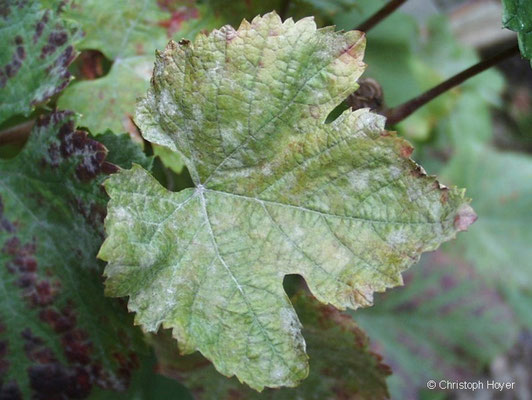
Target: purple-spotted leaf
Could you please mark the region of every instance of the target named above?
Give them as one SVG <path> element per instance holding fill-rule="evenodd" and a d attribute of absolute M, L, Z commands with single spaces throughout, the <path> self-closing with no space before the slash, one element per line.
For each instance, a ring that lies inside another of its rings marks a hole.
<path fill-rule="evenodd" d="M 4 305 L 0 311 L 0 398 L 85 398 L 95 385 L 110 389 L 122 389 L 127 385 L 131 370 L 135 366 L 138 335 L 124 307 L 118 302 L 104 297 L 101 276 L 102 266 L 95 256 L 103 238 L 103 221 L 107 198 L 100 184 L 109 173 L 117 170 L 116 166 L 106 161 L 107 149 L 84 132 L 74 130 L 75 122 L 70 112 L 57 112 L 38 120 L 24 149 L 16 158 L 0 161 L 0 301 Z M 118 143 L 118 137 L 110 143 L 135 160 L 148 166 L 142 154 L 133 152 L 136 146 L 126 137 Z"/>
<path fill-rule="evenodd" d="M 0 123 L 12 116 L 19 114 L 28 115 L 36 104 L 42 103 L 65 88 L 72 79 L 67 68 L 76 55 L 73 44 L 79 37 L 79 30 L 72 24 L 61 19 L 53 11 L 42 9 L 38 1 L 14 0 L 3 0 L 0 5 Z"/>
<path fill-rule="evenodd" d="M 176 343 L 167 331 L 159 333 L 152 341 L 158 360 L 158 371 L 185 384 L 197 400 L 220 400 L 243 399 L 250 400 L 271 399 L 282 400 L 303 399 L 308 400 L 337 399 L 378 400 L 388 398 L 386 379 L 390 372 L 389 368 L 381 362 L 381 357 L 369 350 L 369 342 L 365 334 L 348 315 L 341 313 L 330 306 L 321 305 L 313 298 L 305 294 L 298 294 L 291 299 L 302 323 L 310 361 L 310 376 L 297 388 L 269 389 L 259 394 L 238 382 L 236 378 L 228 379 L 217 373 L 214 367 L 198 353 L 186 356 L 179 356 Z"/>
<path fill-rule="evenodd" d="M 109 263 L 105 270 L 107 295 L 129 297 L 129 308 L 146 331 L 155 331 L 161 326 L 172 329 L 183 354 L 199 350 L 224 375 L 237 377 L 259 391 L 262 387 L 295 386 L 308 375 L 308 365 L 299 320 L 281 285 L 286 274 L 302 274 L 316 299 L 342 309 L 371 305 L 374 292 L 402 284 L 401 272 L 415 262 L 423 251 L 433 250 L 473 222 L 475 217 L 462 190 L 443 188 L 409 158 L 413 148 L 405 141 L 384 130 L 384 118 L 364 109 L 345 112 L 329 125 L 324 122 L 331 111 L 357 88 L 356 80 L 363 71 L 364 34 L 356 31 L 337 33 L 331 27 L 317 30 L 312 18 L 282 21 L 275 12 L 242 23 L 238 31 L 229 26 L 196 37 L 195 41 L 172 42 L 157 56 L 151 88 L 137 107 L 136 121 L 146 140 L 166 147 L 181 155 L 196 186 L 177 193 L 169 192 L 139 166 L 112 176 L 105 185 L 111 197 L 106 222 L 107 238 L 98 255 Z"/>

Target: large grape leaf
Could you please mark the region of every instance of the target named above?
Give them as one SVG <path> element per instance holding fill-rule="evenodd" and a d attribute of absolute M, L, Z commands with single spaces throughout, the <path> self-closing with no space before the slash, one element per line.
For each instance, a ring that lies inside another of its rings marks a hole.
<path fill-rule="evenodd" d="M 480 217 L 479 222 L 461 241 L 449 246 L 449 250 L 465 256 L 489 281 L 499 284 L 510 284 L 512 288 L 519 287 L 526 289 L 532 286 L 532 246 L 532 232 L 530 228 L 532 222 L 532 161 L 528 156 L 507 152 L 498 152 L 484 146 L 477 145 L 462 147 L 450 161 L 442 174 L 447 181 L 455 184 L 466 185 L 472 195 L 475 207 Z"/>
<path fill-rule="evenodd" d="M 338 311 L 332 307 L 318 304 L 311 296 L 301 293 L 291 298 L 303 325 L 311 364 L 309 377 L 297 388 L 269 389 L 260 394 L 239 383 L 236 378 L 228 379 L 217 373 L 213 366 L 200 355 L 196 353 L 188 356 L 178 356 L 176 343 L 167 332 L 162 332 L 152 340 L 158 360 L 158 371 L 185 384 L 198 400 L 261 399 L 294 399 L 317 400 L 337 398 L 348 399 L 370 399 L 375 400 L 389 398 L 385 379 L 390 373 L 389 368 L 381 362 L 381 357 L 369 350 L 369 339 L 349 316 Z"/>
<path fill-rule="evenodd" d="M 510 311 L 496 291 L 491 289 L 471 265 L 458 258 L 451 257 L 439 251 L 422 257 L 422 261 L 407 273 L 405 287 L 380 296 L 372 309 L 358 311 L 352 314 L 358 324 L 367 332 L 376 348 L 384 357 L 384 361 L 391 366 L 394 374 L 388 380 L 393 399 L 416 399 L 420 389 L 424 389 L 428 380 L 474 380 L 480 373 L 481 369 L 495 357 L 511 347 L 517 335 L 517 325 Z"/>
<path fill-rule="evenodd" d="M 27 116 L 35 105 L 43 102 L 62 90 L 67 86 L 71 79 L 67 68 L 76 55 L 73 44 L 79 37 L 79 30 L 73 24 L 63 21 L 52 11 L 42 9 L 37 1 L 3 0 L 0 4 L 0 40 L 1 44 L 0 59 L 0 123 L 14 115 L 21 114 Z"/>
<path fill-rule="evenodd" d="M 407 142 L 384 130 L 384 118 L 364 109 L 345 112 L 330 124 L 323 123 L 330 112 L 357 87 L 356 80 L 363 71 L 362 57 L 365 41 L 361 32 L 334 33 L 333 27 L 317 30 L 312 18 L 282 22 L 275 12 L 243 23 L 237 31 L 227 26 L 208 35 L 199 34 L 194 42 L 169 43 L 165 51 L 157 55 L 152 86 L 137 108 L 136 120 L 146 140 L 165 146 L 181 154 L 196 186 L 173 194 L 162 187 L 140 166 L 114 175 L 104 184 L 111 197 L 106 224 L 107 238 L 98 255 L 109 263 L 105 270 L 107 295 L 130 296 L 129 308 L 136 313 L 136 322 L 149 331 L 156 331 L 160 325 L 172 329 L 184 354 L 199 350 L 225 375 L 235 375 L 253 388 L 294 386 L 307 375 L 307 356 L 298 318 L 281 285 L 285 274 L 302 274 L 315 297 L 338 308 L 370 306 L 373 293 L 402 283 L 400 272 L 416 261 L 422 251 L 432 250 L 474 221 L 475 216 L 461 190 L 443 188 L 408 157 L 413 150 Z"/>
<path fill-rule="evenodd" d="M 502 2 L 504 11 L 503 16 L 503 24 L 505 28 L 512 30 L 518 33 L 518 37 L 519 45 L 522 55 L 528 59 L 532 59 L 532 3 L 528 0 L 503 0 Z"/>
<path fill-rule="evenodd" d="M 169 2 L 150 0 L 120 0 L 116 1 L 98 0 L 74 0 L 65 5 L 61 3 L 62 15 L 79 23 L 84 33 L 83 39 L 79 45 L 79 49 L 98 49 L 113 62 L 108 74 L 98 79 L 77 82 L 67 89 L 59 99 L 58 104 L 60 108 L 72 109 L 82 114 L 80 124 L 87 127 L 93 132 L 104 132 L 107 128 L 117 133 L 130 130 L 131 118 L 134 113 L 136 100 L 147 90 L 152 70 L 155 49 L 164 47 L 171 36 L 180 39 L 184 37 L 191 38 L 201 29 L 213 29 L 216 19 L 206 10 L 191 6 L 192 1 L 184 0 Z"/>
<path fill-rule="evenodd" d="M 135 367 L 138 336 L 124 307 L 118 302 L 104 297 L 101 275 L 102 265 L 96 258 L 96 253 L 103 239 L 103 221 L 107 198 L 100 185 L 109 172 L 115 171 L 118 167 L 106 161 L 106 147 L 87 137 L 87 133 L 73 129 L 75 122 L 70 112 L 57 112 L 38 120 L 23 151 L 14 159 L 0 161 L 0 303 L 0 398 L 7 398 L 55 398 L 86 398 L 94 384 L 109 389 L 122 389 L 127 385 L 131 371 Z M 125 136 L 120 142 L 114 142 L 117 148 L 131 155 L 134 161 L 148 165 L 142 155 L 130 149 L 134 144 Z"/>

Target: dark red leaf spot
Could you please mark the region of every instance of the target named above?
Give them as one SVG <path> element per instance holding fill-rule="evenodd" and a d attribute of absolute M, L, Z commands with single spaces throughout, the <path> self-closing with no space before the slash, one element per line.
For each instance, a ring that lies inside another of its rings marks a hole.
<path fill-rule="evenodd" d="M 413 152 L 414 148 L 407 144 L 403 144 L 400 149 L 400 156 L 404 158 L 409 158 Z"/>

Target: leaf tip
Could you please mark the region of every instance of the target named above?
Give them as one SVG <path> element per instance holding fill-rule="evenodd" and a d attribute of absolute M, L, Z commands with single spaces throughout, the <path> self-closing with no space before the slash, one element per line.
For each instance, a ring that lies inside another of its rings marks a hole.
<path fill-rule="evenodd" d="M 463 204 L 459 209 L 454 219 L 454 227 L 458 232 L 465 231 L 469 228 L 468 227 L 476 221 L 478 217 L 472 207 L 468 204 Z"/>

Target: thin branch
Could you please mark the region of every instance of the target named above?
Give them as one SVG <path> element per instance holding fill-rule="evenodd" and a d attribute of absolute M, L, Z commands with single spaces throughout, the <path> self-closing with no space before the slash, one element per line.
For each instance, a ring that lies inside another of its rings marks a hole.
<path fill-rule="evenodd" d="M 281 5 L 280 12 L 279 10 L 279 15 L 283 21 L 287 18 L 287 14 L 290 7 L 291 0 L 284 0 Z"/>
<path fill-rule="evenodd" d="M 31 130 L 35 124 L 35 120 L 31 120 L 25 122 L 6 129 L 0 132 L 0 146 L 2 145 L 19 143 L 24 143 L 27 139 Z"/>
<path fill-rule="evenodd" d="M 380 22 L 387 17 L 392 13 L 399 7 L 408 0 L 392 0 L 384 6 L 369 18 L 357 27 L 356 30 L 361 30 L 359 31 L 367 32 Z"/>
<path fill-rule="evenodd" d="M 461 84 L 470 78 L 490 68 L 500 62 L 515 55 L 519 54 L 519 48 L 517 44 L 493 56 L 481 61 L 475 65 L 461 72 L 422 94 L 400 105 L 390 109 L 385 112 L 388 126 L 399 123 L 418 109 L 445 92 Z"/>

